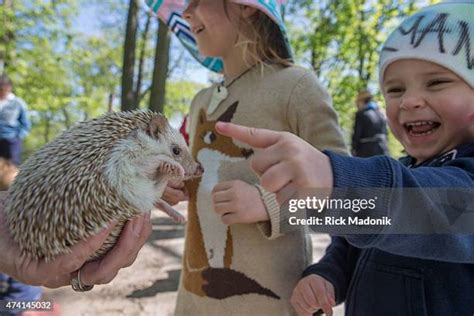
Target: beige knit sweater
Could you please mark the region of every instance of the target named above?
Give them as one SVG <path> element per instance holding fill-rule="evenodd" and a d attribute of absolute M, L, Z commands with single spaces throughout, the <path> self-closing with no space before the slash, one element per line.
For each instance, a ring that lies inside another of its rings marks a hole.
<path fill-rule="evenodd" d="M 330 97 L 312 72 L 299 67 L 266 66 L 262 69 L 257 66 L 229 86 L 229 96 L 210 115 L 207 110 L 215 86 L 201 91 L 193 100 L 190 117 L 190 142 L 193 155 L 203 166 L 205 170 L 203 177 L 186 184 L 190 195 L 183 265 L 176 310 L 176 315 L 229 315 L 294 315 L 289 301 L 292 291 L 311 259 L 311 247 L 308 236 L 303 229 L 297 228 L 284 234 L 280 230 L 280 209 L 273 194 L 264 191 L 258 184 L 258 178 L 251 170 L 246 159 L 249 155 L 248 148 L 216 133 L 215 126 L 216 121 L 227 121 L 248 126 L 291 132 L 301 137 L 316 147 L 346 153 L 346 149 L 338 125 L 337 115 L 331 105 Z M 226 226 L 213 211 L 211 191 L 220 181 L 241 180 L 258 187 L 270 217 L 270 222 L 248 225 L 239 224 Z"/>

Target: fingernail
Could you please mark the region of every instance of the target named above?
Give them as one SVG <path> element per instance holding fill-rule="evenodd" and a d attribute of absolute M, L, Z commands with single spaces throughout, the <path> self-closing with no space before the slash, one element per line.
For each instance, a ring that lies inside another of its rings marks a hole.
<path fill-rule="evenodd" d="M 132 225 L 132 230 L 135 236 L 138 237 L 140 236 L 142 228 L 143 228 L 144 224 L 144 219 L 141 215 L 140 217 L 134 219 L 133 226 Z"/>

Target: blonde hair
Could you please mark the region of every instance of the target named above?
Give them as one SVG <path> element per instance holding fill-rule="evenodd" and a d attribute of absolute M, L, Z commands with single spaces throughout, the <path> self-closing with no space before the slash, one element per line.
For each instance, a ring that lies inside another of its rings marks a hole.
<path fill-rule="evenodd" d="M 361 102 L 366 103 L 372 100 L 373 99 L 373 95 L 371 94 L 369 90 L 363 90 L 361 91 L 360 91 L 357 97 L 357 102 Z"/>
<path fill-rule="evenodd" d="M 239 23 L 241 25 L 237 25 L 238 33 L 238 40 L 235 46 L 239 46 L 243 48 L 244 58 L 249 65 L 256 62 L 262 64 L 271 63 L 288 67 L 293 65 L 293 59 L 290 52 L 283 34 L 280 29 L 279 25 L 264 13 L 260 10 L 247 19 L 240 19 Z M 247 30 L 251 30 L 252 34 L 246 34 L 242 29 Z M 245 28 L 241 28 L 242 24 Z"/>

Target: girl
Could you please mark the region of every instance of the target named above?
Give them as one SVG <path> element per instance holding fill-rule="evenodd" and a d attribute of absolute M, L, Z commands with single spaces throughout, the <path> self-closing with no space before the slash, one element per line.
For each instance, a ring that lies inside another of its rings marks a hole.
<path fill-rule="evenodd" d="M 285 30 L 276 1 L 225 0 L 190 0 L 182 14 L 183 20 L 179 18 L 179 6 L 171 1 L 148 1 L 150 7 L 170 25 L 191 52 L 200 53 L 199 60 L 207 67 L 224 74 L 224 81 L 199 92 L 192 102 L 189 119 L 190 129 L 190 144 L 193 155 L 204 167 L 205 171 L 202 178 L 185 184 L 189 197 L 188 221 L 182 271 L 175 315 L 294 315 L 289 302 L 292 290 L 311 257 L 310 246 L 303 229 L 283 227 L 285 213 L 281 213 L 275 195 L 258 186 L 258 179 L 248 166 L 247 159 L 253 152 L 246 147 L 216 133 L 215 126 L 216 121 L 232 122 L 248 126 L 293 132 L 319 149 L 329 149 L 342 153 L 346 153 L 336 114 L 331 105 L 331 99 L 312 72 L 293 65 Z M 168 197 L 183 195 L 178 185 L 167 191 Z M 198 50 L 192 50 L 195 38 Z"/>

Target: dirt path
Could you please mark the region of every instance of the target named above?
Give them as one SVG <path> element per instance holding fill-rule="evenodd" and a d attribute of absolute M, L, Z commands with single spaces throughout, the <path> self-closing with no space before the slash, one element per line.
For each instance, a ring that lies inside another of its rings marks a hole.
<path fill-rule="evenodd" d="M 96 286 L 93 291 L 86 293 L 77 293 L 68 288 L 62 288 L 53 290 L 45 289 L 45 299 L 51 300 L 59 307 L 60 315 L 71 316 L 121 315 L 146 316 L 150 315 L 163 316 L 173 315 L 177 289 L 181 267 L 181 256 L 184 245 L 184 226 L 177 224 L 165 216 L 162 212 L 154 211 L 152 214 L 153 232 L 147 243 L 141 251 L 136 261 L 131 267 L 121 270 L 115 279 L 109 285 Z M 314 258 L 320 258 L 330 238 L 325 235 L 313 235 Z M 186 204 L 181 203 L 177 209 L 185 214 Z M 343 315 L 342 308 L 338 307 L 335 314 L 337 316 Z"/>

